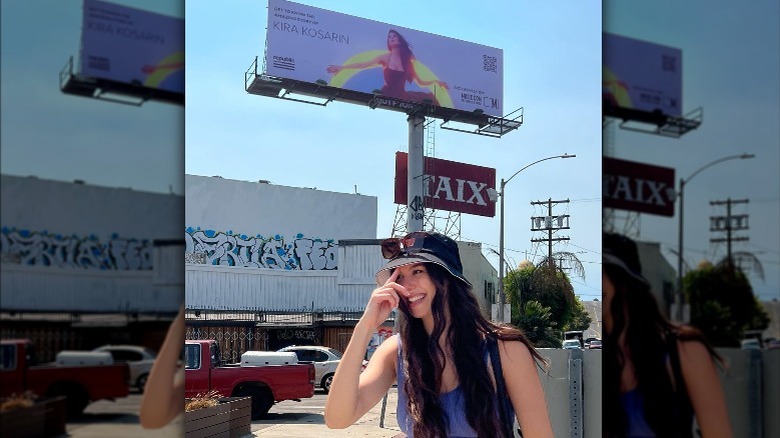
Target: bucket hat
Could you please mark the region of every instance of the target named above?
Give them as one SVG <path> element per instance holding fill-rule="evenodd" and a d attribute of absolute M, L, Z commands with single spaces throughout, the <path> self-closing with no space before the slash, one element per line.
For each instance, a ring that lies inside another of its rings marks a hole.
<path fill-rule="evenodd" d="M 611 265 L 621 269 L 632 278 L 641 283 L 649 286 L 649 282 L 642 276 L 642 270 L 637 248 L 635 241 L 623 235 L 609 232 L 604 232 L 602 240 L 602 253 L 604 265 Z"/>
<path fill-rule="evenodd" d="M 391 275 L 392 270 L 405 265 L 417 263 L 434 263 L 444 268 L 454 277 L 462 281 L 471 287 L 471 283 L 465 278 L 457 244 L 453 239 L 441 234 L 424 232 L 412 232 L 403 238 L 393 238 L 385 239 L 381 244 L 383 257 L 389 260 L 376 274 L 375 278 L 378 285 L 383 285 Z"/>

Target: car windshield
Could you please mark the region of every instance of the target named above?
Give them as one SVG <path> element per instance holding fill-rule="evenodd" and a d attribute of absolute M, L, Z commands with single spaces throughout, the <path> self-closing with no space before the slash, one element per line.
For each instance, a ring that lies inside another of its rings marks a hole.
<path fill-rule="evenodd" d="M 339 351 L 331 348 L 329 348 L 328 351 L 332 354 L 338 359 L 341 359 L 342 357 L 342 352 Z"/>

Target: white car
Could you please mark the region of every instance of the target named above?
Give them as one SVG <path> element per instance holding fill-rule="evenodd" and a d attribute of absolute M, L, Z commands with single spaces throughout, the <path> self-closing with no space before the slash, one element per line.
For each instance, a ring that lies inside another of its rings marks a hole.
<path fill-rule="evenodd" d="M 580 349 L 581 347 L 579 340 L 575 339 L 569 339 L 563 341 L 563 349 Z"/>
<path fill-rule="evenodd" d="M 753 349 L 760 350 L 761 346 L 759 340 L 754 338 L 749 338 L 751 339 L 745 339 L 741 341 L 741 348 L 744 349 Z"/>
<path fill-rule="evenodd" d="M 105 345 L 92 350 L 96 352 L 109 352 L 112 356 L 115 363 L 120 362 L 127 362 L 130 372 L 130 386 L 138 388 L 142 393 L 143 391 L 150 371 L 156 357 L 156 353 L 149 349 L 141 346 L 133 345 Z"/>
<path fill-rule="evenodd" d="M 328 347 L 320 346 L 290 346 L 277 350 L 281 352 L 295 352 L 298 357 L 298 363 L 313 363 L 315 368 L 315 385 L 319 387 L 328 393 L 331 385 L 333 376 L 342 356 L 342 352 Z M 365 368 L 367 361 L 363 361 L 363 368 Z"/>

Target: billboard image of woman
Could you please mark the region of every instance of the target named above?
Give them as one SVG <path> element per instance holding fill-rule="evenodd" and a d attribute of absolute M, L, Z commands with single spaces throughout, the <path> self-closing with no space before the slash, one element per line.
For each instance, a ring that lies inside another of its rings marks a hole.
<path fill-rule="evenodd" d="M 398 31 L 391 29 L 387 35 L 387 50 L 366 61 L 345 63 L 341 65 L 331 65 L 326 68 L 327 72 L 334 75 L 333 82 L 346 82 L 350 76 L 357 72 L 348 72 L 348 70 L 363 70 L 378 67 L 382 68 L 384 83 L 380 89 L 382 96 L 416 102 L 422 102 L 427 99 L 432 101 L 437 106 L 452 106 L 448 95 L 449 105 L 443 104 L 440 97 L 447 94 L 448 84 L 435 76 L 416 59 L 409 43 Z M 416 91 L 406 91 L 406 83 L 413 83 L 421 87 L 429 88 L 432 92 Z M 337 78 L 343 71 L 346 78 Z"/>

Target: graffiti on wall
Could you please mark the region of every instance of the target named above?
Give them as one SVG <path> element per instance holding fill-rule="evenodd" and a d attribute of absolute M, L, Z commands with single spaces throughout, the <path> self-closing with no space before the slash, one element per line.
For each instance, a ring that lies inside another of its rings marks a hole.
<path fill-rule="evenodd" d="M 25 265 L 61 267 L 107 270 L 151 270 L 153 266 L 152 261 L 153 242 L 151 240 L 120 237 L 116 232 L 107 239 L 102 241 L 95 235 L 84 237 L 73 235 L 69 236 L 42 231 L 34 231 L 6 227 L 2 227 L 0 234 L 0 254 L 18 257 L 18 263 Z"/>
<path fill-rule="evenodd" d="M 338 245 L 332 240 L 324 240 L 317 238 L 307 238 L 302 234 L 298 234 L 292 239 L 286 239 L 279 235 L 264 237 L 259 234 L 253 237 L 241 234 L 236 234 L 231 231 L 224 232 L 188 227 L 185 234 L 185 252 L 190 253 L 206 253 L 206 264 L 292 270 L 335 270 L 338 266 Z"/>

